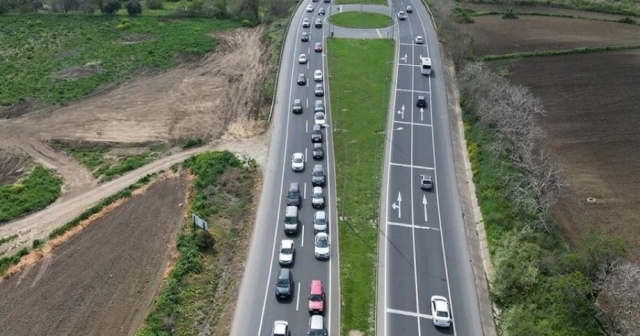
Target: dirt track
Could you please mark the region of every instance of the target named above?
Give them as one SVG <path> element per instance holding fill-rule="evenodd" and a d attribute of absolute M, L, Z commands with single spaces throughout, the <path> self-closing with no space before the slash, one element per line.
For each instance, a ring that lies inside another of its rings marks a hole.
<path fill-rule="evenodd" d="M 53 251 L 52 255 L 0 284 L 0 323 L 3 335 L 12 336 L 55 335 L 132 335 L 143 320 L 161 281 L 170 255 L 170 247 L 183 220 L 183 209 L 179 205 L 185 201 L 187 181 L 185 177 L 163 179 L 153 184 L 141 195 L 135 196 L 89 226 Z"/>

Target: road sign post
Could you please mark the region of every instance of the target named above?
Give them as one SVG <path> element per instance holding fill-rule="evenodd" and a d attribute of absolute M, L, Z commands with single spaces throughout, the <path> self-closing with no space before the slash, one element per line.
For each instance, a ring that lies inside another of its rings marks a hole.
<path fill-rule="evenodd" d="M 192 220 L 194 227 L 199 227 L 203 229 L 204 230 L 208 230 L 208 223 L 196 215 L 194 214 L 192 214 Z"/>

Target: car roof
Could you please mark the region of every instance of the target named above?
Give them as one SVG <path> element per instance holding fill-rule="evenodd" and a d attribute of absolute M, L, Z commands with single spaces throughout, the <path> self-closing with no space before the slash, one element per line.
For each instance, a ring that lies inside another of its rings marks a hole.
<path fill-rule="evenodd" d="M 317 83 L 316 86 L 316 88 L 319 88 L 320 87 L 321 89 L 322 85 L 323 84 Z"/>
<path fill-rule="evenodd" d="M 317 69 L 317 71 L 316 69 L 314 73 L 320 73 L 323 71 L 319 69 Z"/>
<path fill-rule="evenodd" d="M 301 101 L 301 99 L 294 99 L 294 103 L 300 103 Z"/>
<path fill-rule="evenodd" d="M 441 296 L 432 296 L 431 300 L 435 302 L 436 310 L 439 311 L 448 311 L 448 304 L 447 299 Z"/>
<path fill-rule="evenodd" d="M 312 315 L 310 319 L 310 328 L 315 329 L 323 329 L 324 327 L 324 319 L 322 315 Z"/>
<path fill-rule="evenodd" d="M 422 179 L 427 180 L 431 180 L 432 177 L 429 175 L 423 174 L 421 175 L 420 175 Z"/>
<path fill-rule="evenodd" d="M 293 247 L 294 243 L 294 241 L 292 240 L 285 239 L 281 241 L 281 247 L 284 248 L 289 248 Z"/>
<path fill-rule="evenodd" d="M 294 153 L 293 156 L 296 157 L 303 157 L 303 153 L 297 152 L 298 153 Z"/>
<path fill-rule="evenodd" d="M 321 280 L 312 280 L 310 285 L 311 289 L 311 291 L 312 293 L 314 289 L 321 289 L 323 285 Z"/>
<path fill-rule="evenodd" d="M 316 234 L 316 238 L 325 237 L 323 238 L 328 238 L 328 234 L 324 232 L 319 232 Z"/>
<path fill-rule="evenodd" d="M 316 192 L 322 192 L 322 188 L 318 186 L 317 186 L 313 188 L 313 192 L 315 193 Z"/>
<path fill-rule="evenodd" d="M 314 144 L 314 149 L 320 149 L 322 148 L 322 144 L 320 143 L 314 143 L 313 146 Z"/>
<path fill-rule="evenodd" d="M 322 211 L 316 211 L 315 216 L 317 217 L 326 218 L 326 212 L 321 210 Z"/>
<path fill-rule="evenodd" d="M 302 35 L 308 35 L 308 32 L 303 32 Z"/>
<path fill-rule="evenodd" d="M 319 125 L 314 124 L 313 127 L 314 130 L 320 130 L 321 128 L 321 126 Z M 320 112 L 319 112 L 317 113 L 322 113 Z"/>
<path fill-rule="evenodd" d="M 288 324 L 288 322 L 284 321 L 275 321 L 274 324 L 274 333 L 280 334 L 284 334 L 286 331 Z"/>
<path fill-rule="evenodd" d="M 426 99 L 425 96 L 420 95 L 419 94 L 418 99 L 422 100 Z"/>
<path fill-rule="evenodd" d="M 318 164 L 314 165 L 314 170 L 323 170 L 323 166 L 321 164 Z"/>

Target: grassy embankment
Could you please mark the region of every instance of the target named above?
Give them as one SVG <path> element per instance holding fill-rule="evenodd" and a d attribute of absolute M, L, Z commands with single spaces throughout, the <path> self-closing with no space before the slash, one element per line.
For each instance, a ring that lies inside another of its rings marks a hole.
<path fill-rule="evenodd" d="M 347 335 L 350 330 L 358 330 L 368 335 L 373 335 L 373 319 L 375 300 L 375 276 L 378 233 L 377 221 L 379 212 L 380 184 L 372 181 L 381 181 L 382 163 L 386 135 L 378 133 L 386 127 L 394 45 L 392 40 L 369 40 L 329 39 L 327 46 L 332 120 L 334 129 L 334 142 L 337 191 L 337 202 L 339 237 L 342 308 L 341 335 Z"/>
<path fill-rule="evenodd" d="M 0 187 L 0 223 L 9 221 L 30 213 L 41 210 L 55 201 L 60 195 L 61 191 L 62 179 L 54 174 L 54 172 L 45 168 L 40 165 L 36 165 L 32 171 L 20 180 L 10 185 L 5 185 Z M 8 240 L 2 240 L 2 244 L 12 239 L 9 236 Z"/>
<path fill-rule="evenodd" d="M 365 29 L 371 29 L 388 27 L 393 24 L 392 18 L 387 15 L 376 13 L 351 11 L 353 12 L 344 12 L 331 15 L 329 19 L 330 22 L 335 25 L 348 28 Z"/>
<path fill-rule="evenodd" d="M 634 1 L 612 1 L 604 2 L 596 0 L 522 0 L 517 3 L 520 8 L 528 6 L 536 6 L 562 8 L 604 13 L 640 17 L 640 11 Z M 473 3 L 480 4 L 503 4 L 508 5 L 509 1 L 499 0 L 474 0 Z"/>
<path fill-rule="evenodd" d="M 237 295 L 237 290 L 242 274 L 248 240 L 253 222 L 252 209 L 254 191 L 261 183 L 260 171 L 252 160 L 247 165 L 231 153 L 226 151 L 200 154 L 185 161 L 183 166 L 195 175 L 190 194 L 189 214 L 194 213 L 209 222 L 209 236 L 202 229 L 194 230 L 189 217 L 179 235 L 177 241 L 178 258 L 143 327 L 138 331 L 137 335 L 195 335 L 205 332 L 209 335 L 228 335 L 231 321 L 233 317 L 232 308 Z M 206 242 L 208 237 L 212 238 L 210 247 Z"/>

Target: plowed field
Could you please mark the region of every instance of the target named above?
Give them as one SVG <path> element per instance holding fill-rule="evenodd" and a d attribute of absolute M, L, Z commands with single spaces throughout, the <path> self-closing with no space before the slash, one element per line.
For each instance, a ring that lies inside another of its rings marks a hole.
<path fill-rule="evenodd" d="M 475 24 L 464 25 L 472 33 L 474 54 L 483 55 L 489 55 L 548 50 L 559 50 L 583 47 L 595 47 L 625 45 L 640 45 L 640 26 L 627 24 L 591 20 L 530 16 L 522 16 L 514 20 L 505 20 L 497 15 L 475 17 Z"/>
<path fill-rule="evenodd" d="M 132 335 L 142 322 L 161 282 L 171 253 L 170 247 L 183 221 L 183 209 L 179 205 L 185 201 L 186 177 L 164 179 L 153 184 L 143 194 L 135 196 L 88 226 L 52 252 L 49 256 L 10 278 L 0 283 L 0 318 L 1 334 L 6 336 L 61 335 Z"/>
<path fill-rule="evenodd" d="M 640 103 L 638 96 L 640 85 L 640 51 L 619 51 L 554 57 L 523 59 L 510 63 L 510 78 L 516 83 L 528 86 L 542 101 L 548 114 L 539 121 L 547 132 L 547 147 L 564 170 L 563 174 L 570 184 L 567 193 L 553 209 L 553 214 L 570 243 L 576 243 L 588 228 L 596 227 L 603 231 L 620 237 L 634 244 L 640 241 L 640 226 L 637 221 L 640 214 L 640 132 Z M 633 259 L 640 260 L 640 249 L 632 249 Z M 595 197 L 595 203 L 586 202 L 588 197 Z"/>

